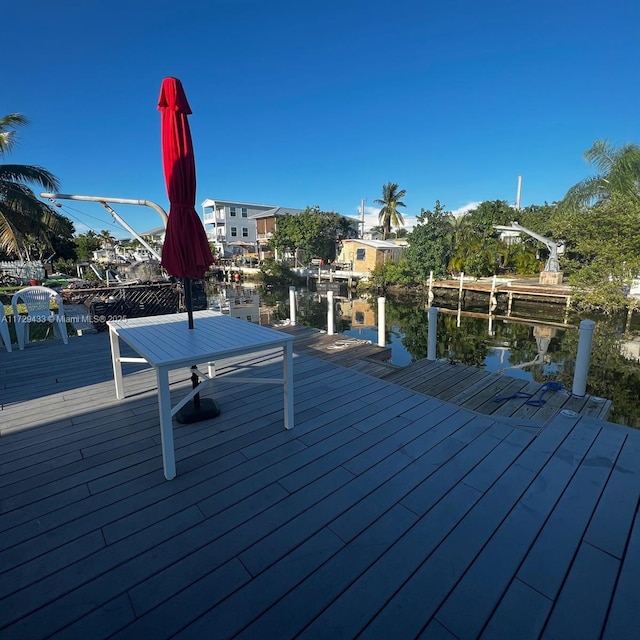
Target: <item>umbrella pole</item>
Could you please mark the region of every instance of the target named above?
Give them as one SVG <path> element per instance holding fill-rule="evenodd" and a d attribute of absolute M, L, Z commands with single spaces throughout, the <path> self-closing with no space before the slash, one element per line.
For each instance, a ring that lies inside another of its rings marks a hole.
<path fill-rule="evenodd" d="M 188 315 L 188 327 L 190 330 L 194 329 L 193 314 L 192 282 L 191 278 L 184 278 L 185 305 Z"/>
<path fill-rule="evenodd" d="M 216 401 L 211 398 L 200 398 L 200 393 L 194 395 L 192 403 L 189 403 L 177 412 L 176 419 L 179 423 L 187 424 L 204 420 L 215 417 L 220 414 L 220 409 Z M 188 325 L 189 329 L 194 329 L 193 317 L 192 282 L 190 278 L 184 278 L 185 306 L 188 313 Z M 192 384 L 192 388 L 196 389 L 199 384 L 198 376 L 194 370 L 196 366 L 191 367 L 192 371 L 191 378 Z"/>

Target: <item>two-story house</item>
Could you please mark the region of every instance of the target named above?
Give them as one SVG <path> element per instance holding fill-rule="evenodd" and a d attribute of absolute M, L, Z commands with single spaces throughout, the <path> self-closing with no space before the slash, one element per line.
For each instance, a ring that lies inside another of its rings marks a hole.
<path fill-rule="evenodd" d="M 209 241 L 214 245 L 219 256 L 227 257 L 248 252 L 262 254 L 275 227 L 275 220 L 277 216 L 288 214 L 294 215 L 301 212 L 301 209 L 294 209 L 275 206 L 217 199 L 207 199 L 202 203 L 203 213 L 203 222 Z"/>

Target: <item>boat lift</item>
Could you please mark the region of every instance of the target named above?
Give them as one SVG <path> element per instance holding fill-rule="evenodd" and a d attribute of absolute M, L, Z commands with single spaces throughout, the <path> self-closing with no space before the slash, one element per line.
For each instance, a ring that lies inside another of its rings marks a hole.
<path fill-rule="evenodd" d="M 135 231 L 108 203 L 136 205 L 148 206 L 154 209 L 162 218 L 163 226 L 166 229 L 168 218 L 166 211 L 159 205 L 153 201 L 138 199 L 115 198 L 111 197 L 79 195 L 54 193 L 41 193 L 40 196 L 47 199 L 60 206 L 55 200 L 64 199 L 93 202 L 97 202 L 105 208 L 116 222 L 135 237 L 151 254 L 156 259 L 160 262 L 161 258 L 160 254 Z"/>
<path fill-rule="evenodd" d="M 562 240 L 555 241 L 538 234 L 518 224 L 518 222 L 512 222 L 510 226 L 498 225 L 494 227 L 497 231 L 510 232 L 518 232 L 525 233 L 547 246 L 549 253 L 543 272 L 560 273 L 559 260 L 559 256 L 564 255 L 566 242 Z"/>

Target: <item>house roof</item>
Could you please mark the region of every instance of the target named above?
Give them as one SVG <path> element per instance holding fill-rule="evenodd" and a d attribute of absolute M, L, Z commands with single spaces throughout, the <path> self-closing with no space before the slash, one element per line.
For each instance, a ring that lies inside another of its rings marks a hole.
<path fill-rule="evenodd" d="M 396 244 L 392 242 L 383 240 L 375 240 L 353 239 L 344 239 L 343 243 L 351 242 L 356 243 L 373 248 L 378 249 L 396 249 L 401 248 Z"/>
<path fill-rule="evenodd" d="M 272 209 L 249 216 L 252 219 L 258 219 L 274 217 L 280 217 L 286 215 L 297 215 L 303 212 L 305 210 L 283 207 L 273 207 Z"/>
<path fill-rule="evenodd" d="M 243 206 L 257 208 L 267 208 L 269 209 L 278 208 L 273 205 L 259 204 L 255 203 L 251 203 L 239 201 L 214 198 L 215 199 L 205 199 L 200 206 L 205 207 L 212 207 L 218 204 L 225 204 L 237 206 Z"/>
<path fill-rule="evenodd" d="M 158 227 L 150 229 L 139 234 L 142 236 L 161 236 L 165 234 L 166 230 L 164 226 L 160 226 L 162 227 Z"/>

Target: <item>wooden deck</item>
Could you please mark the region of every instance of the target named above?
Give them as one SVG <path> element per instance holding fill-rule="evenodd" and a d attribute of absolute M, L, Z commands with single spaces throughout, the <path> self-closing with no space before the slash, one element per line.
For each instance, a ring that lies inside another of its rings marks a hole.
<path fill-rule="evenodd" d="M 221 377 L 215 394 L 223 413 L 212 421 L 175 427 L 178 478 L 169 482 L 163 478 L 154 374 L 139 365 L 129 365 L 124 384 L 132 396 L 116 401 L 106 333 L 71 338 L 68 344 L 34 344 L 22 352 L 0 352 L 0 496 L 0 633 L 3 640 L 49 638 L 323 638 L 422 639 L 636 638 L 640 624 L 640 591 L 636 585 L 640 562 L 640 432 L 587 417 L 552 416 L 537 436 L 486 416 L 319 358 L 297 353 L 294 363 L 296 428 L 284 431 L 281 392 L 231 381 L 227 374 L 239 366 L 232 361 L 218 363 Z M 256 375 L 271 377 L 276 365 L 270 355 L 255 363 Z M 178 394 L 189 385 L 187 372 L 174 372 L 172 388 Z"/>
<path fill-rule="evenodd" d="M 503 374 L 492 373 L 482 369 L 442 360 L 419 360 L 406 367 L 397 367 L 386 363 L 390 356 L 390 349 L 335 335 L 331 336 L 310 327 L 296 325 L 279 328 L 294 336 L 296 351 L 352 368 L 410 389 L 527 429 L 538 430 L 555 414 L 564 409 L 606 421 L 611 407 L 611 400 L 592 396 L 575 397 L 566 389 L 545 389 L 543 383 L 533 382 Z"/>

